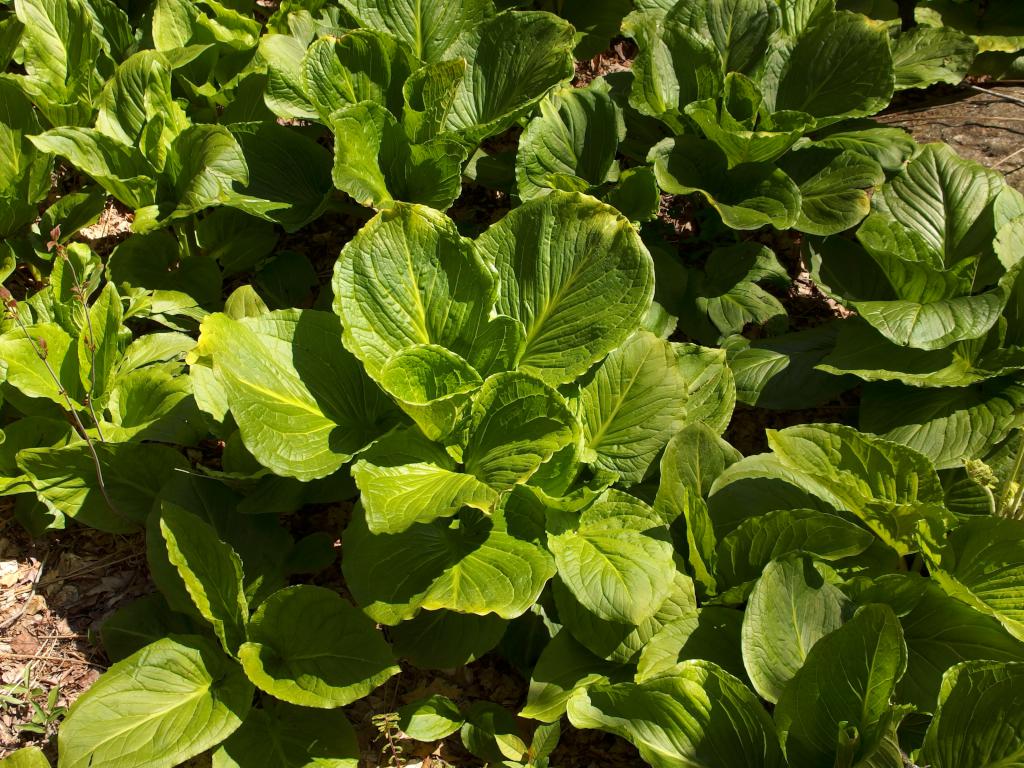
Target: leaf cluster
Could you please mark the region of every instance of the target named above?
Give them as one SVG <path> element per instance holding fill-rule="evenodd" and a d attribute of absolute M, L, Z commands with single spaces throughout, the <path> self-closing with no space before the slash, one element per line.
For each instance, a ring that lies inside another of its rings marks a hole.
<path fill-rule="evenodd" d="M 215 768 L 357 766 L 361 752 L 348 709 L 396 677 L 404 664 L 443 670 L 499 654 L 530 683 L 518 710 L 431 695 L 373 719 L 395 758 L 403 740 L 437 742 L 458 732 L 465 749 L 489 765 L 552 767 L 564 723 L 626 738 L 650 766 L 959 767 L 1014 765 L 1024 753 L 1024 386 L 1024 199 L 997 173 L 872 119 L 898 90 L 959 81 L 987 53 L 1016 51 L 1012 12 L 972 28 L 957 3 L 925 0 L 908 31 L 885 0 L 659 0 L 513 3 L 484 0 L 285 0 L 271 10 L 244 0 L 17 0 L 0 8 L 0 300 L 0 493 L 34 536 L 75 525 L 140 537 L 157 592 L 119 608 L 101 627 L 110 669 L 72 705 L 57 735 L 60 768 L 170 768 L 207 753 Z M 574 84 L 575 67 L 621 34 L 635 49 L 631 68 Z M 809 328 L 787 314 L 795 277 L 812 285 L 835 315 Z M 766 451 L 734 448 L 745 419 L 772 411 L 792 426 L 765 431 Z M 131 234 L 110 248 L 81 232 L 117 212 L 130 214 Z M 313 510 L 332 509 L 341 527 L 302 535 Z M 4 768 L 45 766 L 43 753 L 29 748 L 0 761 Z M 496 215 L 466 216 L 474 195 L 497 203 Z M 812 410 L 824 403 L 850 407 L 834 423 Z M 690 219 L 665 226 L 680 207 Z"/>

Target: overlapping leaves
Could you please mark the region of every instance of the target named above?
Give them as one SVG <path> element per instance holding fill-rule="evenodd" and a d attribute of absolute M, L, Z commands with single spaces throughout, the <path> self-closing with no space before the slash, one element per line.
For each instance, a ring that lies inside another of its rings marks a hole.
<path fill-rule="evenodd" d="M 1023 657 L 1020 415 L 1024 315 L 1019 277 L 1024 200 L 995 173 L 867 119 L 885 107 L 894 90 L 959 79 L 978 47 L 1006 44 L 935 25 L 940 2 L 926 2 L 916 31 L 899 32 L 881 4 L 791 0 L 638 0 L 626 19 L 627 4 L 535 3 L 530 11 L 500 11 L 489 2 L 282 2 L 263 26 L 239 1 L 159 0 L 149 11 L 100 0 L 18 0 L 1 16 L 0 143 L 0 277 L 16 271 L 0 334 L 0 493 L 13 497 L 15 517 L 36 532 L 79 522 L 120 535 L 146 530 L 146 556 L 159 593 L 118 610 L 101 632 L 114 666 L 74 707 L 60 733 L 61 766 L 171 766 L 211 751 L 214 767 L 356 765 L 360 748 L 343 709 L 397 675 L 399 658 L 425 668 L 457 668 L 495 649 L 532 681 L 520 715 L 543 722 L 529 739 L 511 713 L 491 702 L 456 703 L 438 694 L 399 710 L 399 728 L 414 739 L 460 738 L 483 761 L 547 767 L 562 720 L 625 737 L 651 765 L 852 766 L 1001 764 L 1020 756 L 1017 691 Z M 845 421 L 768 431 L 768 452 L 743 456 L 723 438 L 745 440 L 734 404 L 783 409 L 823 404 L 861 379 L 861 386 L 814 416 Z M 100 214 L 107 193 L 132 210 L 134 235 L 104 259 L 71 238 Z M 572 55 L 588 56 L 620 29 L 638 45 L 633 67 L 571 88 Z M 820 288 L 836 319 L 787 333 L 786 311 Z M 55 155 L 92 185 L 55 199 L 47 193 Z M 467 180 L 502 209 L 478 218 L 454 204 Z M 299 536 L 311 506 L 343 520 L 340 532 Z M 690 217 L 670 233 L 649 219 L 682 205 Z M 293 234 L 327 213 L 313 241 Z M 803 266 L 791 241 L 770 230 L 798 230 Z M 340 248 L 329 289 L 314 293 Z M 43 759 L 29 750 L 12 757 L 15 767 Z M 329 576 L 340 549 L 343 589 Z"/>

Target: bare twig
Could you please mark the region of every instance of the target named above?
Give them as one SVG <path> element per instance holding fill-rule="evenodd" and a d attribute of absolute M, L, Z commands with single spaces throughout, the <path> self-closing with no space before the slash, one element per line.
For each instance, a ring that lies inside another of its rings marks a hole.
<path fill-rule="evenodd" d="M 996 168 L 1020 154 L 1024 152 L 1024 147 L 1021 147 L 1003 158 L 991 166 L 992 168 Z"/>
<path fill-rule="evenodd" d="M 974 91 L 990 95 L 1000 99 L 1018 104 L 1024 106 L 1024 99 L 990 89 L 971 84 L 967 84 L 966 87 Z"/>
<path fill-rule="evenodd" d="M 79 658 L 70 658 L 66 656 L 57 656 L 24 654 L 10 653 L 0 652 L 0 658 L 16 659 L 34 661 L 49 661 L 65 663 L 87 665 L 102 670 L 104 669 L 103 665 L 92 662 Z"/>
<path fill-rule="evenodd" d="M 145 554 L 141 552 L 137 552 L 131 555 L 110 561 L 102 561 L 85 568 L 80 569 L 47 580 L 47 587 L 79 576 L 126 562 L 143 558 Z"/>

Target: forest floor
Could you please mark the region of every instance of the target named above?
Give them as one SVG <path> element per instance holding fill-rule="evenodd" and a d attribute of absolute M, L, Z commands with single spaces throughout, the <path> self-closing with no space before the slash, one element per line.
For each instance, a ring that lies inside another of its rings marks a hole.
<path fill-rule="evenodd" d="M 54 758 L 56 728 L 64 712 L 109 664 L 98 639 L 98 628 L 117 607 L 154 589 L 148 575 L 142 536 L 115 536 L 74 525 L 33 541 L 13 519 L 11 499 L 0 499 L 0 757 L 28 743 L 41 746 Z M 903 97 L 877 120 L 909 130 L 919 142 L 944 141 L 965 156 L 1002 171 L 1016 187 L 1024 192 L 1024 105 L 1001 97 L 1024 98 L 1024 88 L 983 83 L 989 94 L 961 87 L 943 87 Z M 371 719 L 427 694 L 441 693 L 461 703 L 485 698 L 517 710 L 524 702 L 528 683 L 512 668 L 492 655 L 460 669 L 438 672 L 403 667 L 403 672 L 348 710 L 360 737 L 364 764 L 429 768 L 475 766 L 482 764 L 460 748 L 455 737 L 432 746 L 400 741 L 405 753 L 397 759 L 390 755 L 389 740 L 373 726 Z M 851 403 L 843 398 L 810 412 L 777 412 L 739 406 L 726 437 L 746 454 L 764 451 L 764 429 L 809 421 L 843 421 Z M 567 730 L 551 762 L 563 768 L 615 768 L 644 765 L 634 749 L 623 741 L 600 732 Z M 794 279 L 782 298 L 797 328 L 824 321 L 842 311 L 816 290 L 803 269 L 794 242 L 773 243 Z M 471 186 L 449 214 L 462 226 L 479 230 L 502 215 L 509 201 Z M 326 277 L 337 253 L 339 221 L 305 229 L 298 238 L 289 237 L 286 247 L 318 255 Z M 103 254 L 128 232 L 128 220 L 111 205 L 99 224 L 84 232 L 84 237 Z M 578 68 L 578 82 L 586 82 L 598 75 L 628 67 L 628 51 L 620 44 Z M 685 206 L 666 198 L 662 217 L 666 225 L 685 233 Z M 320 516 L 328 530 L 337 531 L 337 512 Z M 357 216 L 340 228 L 353 231 L 362 223 Z M 341 581 L 337 565 L 324 579 Z M 194 765 L 209 765 L 209 756 L 196 760 Z"/>

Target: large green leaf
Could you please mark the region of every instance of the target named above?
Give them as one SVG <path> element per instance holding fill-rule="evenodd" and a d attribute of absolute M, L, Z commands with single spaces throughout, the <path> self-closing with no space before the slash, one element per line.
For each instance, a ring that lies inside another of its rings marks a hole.
<path fill-rule="evenodd" d="M 728 169 L 726 156 L 717 145 L 704 139 L 684 135 L 662 141 L 651 149 L 648 159 L 653 162 L 659 185 L 663 191 L 672 194 L 699 193 L 716 209 L 728 227 L 744 230 L 770 225 L 778 229 L 787 229 L 795 225 L 801 210 L 801 196 L 797 184 L 780 169 L 770 163 L 745 163 Z"/>
<path fill-rule="evenodd" d="M 740 453 L 703 424 L 691 424 L 679 432 L 667 445 L 660 461 L 661 478 L 654 504 L 655 508 L 667 523 L 680 519 L 684 523 L 687 549 L 686 557 L 695 579 L 707 594 L 715 592 L 716 546 L 715 533 L 705 500 L 718 476 L 742 457 Z"/>
<path fill-rule="evenodd" d="M 835 0 L 789 0 L 781 4 L 781 27 L 788 37 L 795 37 L 799 35 L 810 25 L 818 21 L 824 16 L 834 11 L 836 4 Z"/>
<path fill-rule="evenodd" d="M 222 275 L 215 261 L 200 254 L 188 254 L 179 240 L 166 229 L 133 236 L 117 247 L 107 263 L 108 279 L 125 296 L 138 295 L 143 290 L 159 290 L 176 291 L 187 295 L 195 306 L 218 306 L 221 299 Z M 207 313 L 201 310 L 200 318 Z"/>
<path fill-rule="evenodd" d="M 212 527 L 218 539 L 236 552 L 241 559 L 245 598 L 253 607 L 287 582 L 287 576 L 308 568 L 316 570 L 324 560 L 333 561 L 333 552 L 328 552 L 326 558 L 308 539 L 295 543 L 273 513 L 286 502 L 273 498 L 275 492 L 286 496 L 288 490 L 301 498 L 304 487 L 294 481 L 272 478 L 252 489 L 250 496 L 244 497 L 205 475 L 179 472 L 162 488 L 158 497 L 160 508 L 173 506 L 186 510 Z M 198 612 L 179 571 L 171 561 L 160 526 L 160 516 L 154 511 L 147 520 L 146 554 L 153 579 L 174 610 L 198 617 Z M 225 466 L 230 468 L 237 443 L 237 437 L 226 445 Z M 234 568 L 225 568 L 229 576 Z"/>
<path fill-rule="evenodd" d="M 171 635 L 193 634 L 199 632 L 201 625 L 191 617 L 171 610 L 161 593 L 156 592 L 123 603 L 100 625 L 100 634 L 104 650 L 112 662 L 121 661 L 151 643 Z"/>
<path fill-rule="evenodd" d="M 160 514 L 160 531 L 166 543 L 169 560 L 177 570 L 199 612 L 213 627 L 215 633 L 228 653 L 234 654 L 246 638 L 245 627 L 249 611 L 244 591 L 242 561 L 228 543 L 221 541 L 215 529 L 194 515 L 175 505 L 164 504 Z"/>
<path fill-rule="evenodd" d="M 206 431 L 192 395 L 192 383 L 188 376 L 169 373 L 164 367 L 151 366 L 118 375 L 109 396 L 107 406 L 111 422 L 104 422 L 102 427 L 105 438 L 112 441 L 149 440 L 180 445 L 193 445 L 204 438 Z"/>
<path fill-rule="evenodd" d="M 800 35 L 782 68 L 774 97 L 769 103 L 773 110 L 794 110 L 807 113 L 827 124 L 836 118 L 871 115 L 883 109 L 892 97 L 894 82 L 892 59 L 886 30 L 880 25 L 874 25 L 863 15 L 846 12 L 824 15 Z"/>
<path fill-rule="evenodd" d="M 753 589 L 744 614 L 742 636 L 744 665 L 756 691 L 771 703 L 778 703 L 787 685 L 802 667 L 817 642 L 841 626 L 850 603 L 837 587 L 827 582 L 808 558 L 794 557 L 768 563 Z"/>
<path fill-rule="evenodd" d="M 351 471 L 359 488 L 369 530 L 374 534 L 399 533 L 415 523 L 427 523 L 438 518 L 453 515 L 465 505 L 489 512 L 497 501 L 499 493 L 470 474 L 457 471 L 456 463 L 440 445 L 426 440 L 417 429 L 396 431 L 382 438 L 360 456 Z"/>
<path fill-rule="evenodd" d="M 732 72 L 727 79 L 726 95 L 721 104 L 712 99 L 706 99 L 686 105 L 685 112 L 699 127 L 707 139 L 716 144 L 725 155 L 730 168 L 743 163 L 774 161 L 787 152 L 813 123 L 813 118 L 803 113 L 787 112 L 769 116 L 759 116 L 756 112 L 756 106 L 760 101 L 760 95 L 755 93 L 756 101 L 745 103 L 753 113 L 741 122 L 729 112 L 730 101 L 728 94 L 729 85 L 734 82 L 743 82 Z M 750 83 L 749 89 L 757 88 Z"/>
<path fill-rule="evenodd" d="M 8 15 L 0 23 L 0 64 L 6 67 L 12 60 L 21 37 L 24 26 L 17 17 Z"/>
<path fill-rule="evenodd" d="M 614 678 L 618 681 L 623 679 L 623 668 L 598 657 L 577 642 L 569 631 L 563 629 L 558 632 L 544 648 L 532 672 L 526 703 L 519 716 L 551 723 L 561 718 L 565 713 L 567 703 L 575 690 Z"/>
<path fill-rule="evenodd" d="M 306 52 L 302 64 L 302 78 L 305 92 L 319 113 L 321 121 L 330 124 L 332 117 L 337 111 L 364 101 L 373 102 L 394 113 L 400 113 L 403 101 L 402 86 L 414 67 L 408 53 L 394 37 L 367 29 L 355 29 L 337 37 L 323 37 L 313 43 Z"/>
<path fill-rule="evenodd" d="M 88 123 L 92 112 L 92 98 L 99 93 L 103 80 L 96 66 L 101 60 L 101 33 L 87 3 L 82 0 L 18 0 L 14 7 L 17 17 L 24 26 L 21 43 L 27 76 L 19 78 L 19 82 L 49 122 L 55 125 L 82 125 Z"/>
<path fill-rule="evenodd" d="M 585 461 L 599 468 L 617 473 L 625 483 L 640 482 L 657 455 L 673 435 L 684 425 L 686 418 L 687 382 L 680 368 L 676 353 L 671 344 L 646 331 L 638 331 L 621 346 L 611 352 L 591 373 L 580 391 L 580 411 L 586 448 Z"/>
<path fill-rule="evenodd" d="M 588 192 L 605 183 L 617 181 L 619 169 L 615 159 L 619 142 L 625 137 L 625 125 L 619 108 L 611 97 L 609 85 L 599 77 L 583 89 L 567 87 L 559 90 L 540 103 L 540 115 L 531 120 L 520 139 L 516 157 L 517 190 L 522 200 L 544 195 L 551 189 Z"/>
<path fill-rule="evenodd" d="M 50 768 L 50 764 L 42 750 L 37 747 L 24 747 L 11 753 L 6 757 L 0 760 L 0 768 Z"/>
<path fill-rule="evenodd" d="M 713 42 L 698 35 L 684 20 L 664 18 L 662 14 L 651 12 L 638 12 L 627 17 L 623 23 L 623 33 L 635 40 L 639 50 L 632 67 L 633 79 L 628 103 L 641 114 L 658 118 L 667 124 L 677 134 L 685 128 L 684 109 L 688 104 L 718 95 L 722 81 L 722 60 Z"/>
<path fill-rule="evenodd" d="M 93 443 L 100 466 L 99 474 L 91 451 L 85 443 L 77 443 L 59 448 L 34 448 L 21 451 L 17 456 L 18 465 L 28 477 L 37 495 L 50 509 L 74 518 L 87 526 L 114 533 L 136 532 L 143 524 L 161 487 L 177 472 L 188 468 L 188 462 L 179 452 L 165 445 L 119 443 Z"/>
<path fill-rule="evenodd" d="M 870 193 L 884 181 L 884 171 L 873 159 L 857 153 L 846 151 L 838 152 L 813 148 L 788 153 L 780 163 L 781 168 L 799 185 L 801 197 L 801 211 L 794 227 L 800 231 L 822 236 L 841 232 L 859 223 L 870 211 Z"/>
<path fill-rule="evenodd" d="M 419 143 L 445 133 L 444 125 L 463 80 L 467 67 L 465 59 L 460 58 L 430 64 L 415 71 L 403 86 L 404 106 L 402 113 L 402 123 L 410 138 Z"/>
<path fill-rule="evenodd" d="M 861 608 L 849 622 L 820 640 L 811 648 L 803 665 L 785 688 L 773 714 L 790 764 L 808 768 L 831 768 L 836 763 L 841 737 L 847 734 L 843 748 L 848 765 L 867 758 L 875 752 L 893 723 L 894 713 L 889 701 L 906 668 L 907 652 L 899 622 L 890 608 L 884 605 L 870 605 Z"/>
<path fill-rule="evenodd" d="M 719 435 L 725 432 L 732 418 L 736 400 L 735 382 L 724 350 L 691 344 L 675 344 L 681 368 L 688 383 L 687 408 L 687 419 L 689 423 L 702 423 Z"/>
<path fill-rule="evenodd" d="M 171 70 L 168 60 L 156 51 L 140 51 L 123 62 L 105 86 L 97 101 L 98 111 L 96 122 L 97 129 L 125 145 L 144 147 L 148 159 L 158 169 L 163 167 L 170 144 L 177 135 L 188 126 L 189 122 L 182 107 L 173 100 L 171 89 Z M 151 134 L 156 137 L 155 146 L 151 146 Z"/>
<path fill-rule="evenodd" d="M 370 376 L 377 379 L 385 363 L 396 352 L 416 344 L 436 344 L 458 353 L 466 351 L 477 334 L 486 325 L 496 291 L 493 269 L 459 234 L 454 224 L 441 213 L 422 206 L 399 204 L 378 214 L 345 246 L 334 269 L 334 309 L 341 317 L 345 347 L 361 360 Z"/>
<path fill-rule="evenodd" d="M 819 405 L 830 400 L 856 383 L 854 377 L 842 375 L 843 371 L 835 371 L 830 374 L 816 368 L 822 359 L 833 350 L 838 335 L 845 324 L 837 321 L 774 337 L 762 338 L 752 342 L 738 335 L 730 337 L 725 341 L 731 371 L 734 373 L 738 400 L 749 405 L 775 409 L 800 408 Z"/>
<path fill-rule="evenodd" d="M 577 641 L 600 658 L 620 664 L 635 664 L 645 644 L 666 625 L 691 614 L 697 607 L 697 599 L 693 579 L 676 569 L 670 593 L 654 615 L 637 625 L 610 621 L 600 618 L 581 605 L 565 585 L 557 578 L 552 584 L 552 593 L 560 622 L 569 630 Z"/>
<path fill-rule="evenodd" d="M 929 573 L 948 593 L 979 611 L 998 619 L 1010 634 L 1024 642 L 1024 521 L 1014 519 L 972 516 L 950 533 L 948 539 L 941 547 L 925 540 L 923 550 L 929 565 Z"/>
<path fill-rule="evenodd" d="M 560 580 L 586 609 L 603 620 L 636 625 L 653 616 L 670 592 L 675 571 L 672 559 L 673 552 L 666 528 L 653 509 L 627 494 L 610 490 L 605 496 L 583 511 L 577 528 L 548 536 L 548 545 L 554 557 Z"/>
<path fill-rule="evenodd" d="M 310 585 L 298 585 L 278 591 L 260 605 L 247 626 L 249 640 L 239 649 L 239 658 L 247 676 L 258 687 L 278 699 L 297 705 L 321 708 L 341 707 L 365 696 L 399 671 L 389 648 L 371 620 L 332 590 Z"/>
<path fill-rule="evenodd" d="M 359 747 L 355 731 L 342 711 L 327 711 L 298 707 L 266 697 L 259 708 L 251 710 L 240 728 L 213 754 L 213 768 L 247 768 L 258 765 L 264 768 L 359 768 Z"/>
<path fill-rule="evenodd" d="M 232 196 L 232 187 L 236 183 L 246 186 L 249 182 L 249 172 L 243 152 L 233 135 L 226 127 L 213 125 L 194 125 L 183 131 L 176 137 L 168 155 L 165 171 L 169 189 L 161 188 L 160 213 L 163 222 L 187 217 L 209 206 L 228 202 Z"/>
<path fill-rule="evenodd" d="M 417 616 L 390 628 L 388 632 L 395 655 L 403 657 L 419 669 L 451 669 L 465 665 L 482 657 L 498 645 L 509 626 L 508 621 L 493 613 L 482 615 L 462 613 L 442 609 L 420 612 Z"/>
<path fill-rule="evenodd" d="M 987 333 L 999 319 L 1008 295 L 1008 284 L 975 296 L 963 296 L 926 302 L 901 300 L 889 301 L 858 301 L 854 305 L 858 313 L 873 326 L 896 344 L 928 350 L 940 349 L 958 341 L 977 338 Z M 1020 271 L 1015 269 L 1011 279 Z"/>
<path fill-rule="evenodd" d="M 468 411 L 472 395 L 482 384 L 481 375 L 466 361 L 454 353 L 436 345 L 417 345 L 401 350 L 391 357 L 380 372 L 380 385 L 416 423 L 429 439 L 439 441 L 447 440 L 461 424 Z"/>
<path fill-rule="evenodd" d="M 645 644 L 638 661 L 636 682 L 672 673 L 681 665 L 692 659 L 701 659 L 713 662 L 739 679 L 746 680 L 747 675 L 743 663 L 741 635 L 743 615 L 741 611 L 714 606 L 706 606 L 695 610 L 665 625 Z"/>
<path fill-rule="evenodd" d="M 720 541 L 717 552 L 717 574 L 723 585 L 731 587 L 742 585 L 757 578 L 771 561 L 791 553 L 800 552 L 808 554 L 819 560 L 832 561 L 857 555 L 865 551 L 875 539 L 870 532 L 839 516 L 814 510 L 780 510 L 746 519 Z"/>
<path fill-rule="evenodd" d="M 897 222 L 921 235 L 929 246 L 942 255 L 944 264 L 951 267 L 963 258 L 975 255 L 980 248 L 989 245 L 984 241 L 993 235 L 992 224 L 982 217 L 1005 184 L 1000 174 L 977 163 L 960 157 L 947 144 L 928 144 L 913 158 L 903 171 L 882 188 L 879 203 Z"/>
<path fill-rule="evenodd" d="M 374 620 L 387 624 L 395 624 L 413 617 L 422 609 L 431 610 L 444 609 L 480 615 L 494 613 L 505 618 L 513 618 L 527 611 L 536 601 L 545 584 L 555 572 L 554 562 L 545 547 L 535 541 L 540 532 L 528 530 L 534 527 L 532 521 L 507 520 L 500 512 L 488 517 L 464 509 L 454 527 L 449 520 L 415 524 L 399 534 L 371 534 L 362 512 L 355 515 L 345 532 L 343 568 L 348 586 L 356 600 Z"/>
<path fill-rule="evenodd" d="M 618 181 L 604 195 L 602 199 L 617 209 L 633 222 L 643 222 L 655 219 L 660 206 L 660 193 L 652 167 L 646 166 L 633 166 L 622 171 Z"/>
<path fill-rule="evenodd" d="M 895 89 L 900 90 L 911 88 L 922 88 L 941 82 L 957 85 L 965 77 L 978 52 L 978 46 L 970 37 L 954 27 L 934 27 L 919 25 L 903 32 L 897 38 L 892 52 L 895 77 Z"/>
<path fill-rule="evenodd" d="M 376 0 L 343 0 L 343 4 L 366 26 L 390 33 L 408 45 L 414 55 L 423 62 L 430 63 L 455 57 L 449 51 L 461 37 L 469 33 L 493 13 L 492 3 L 487 0 L 399 0 L 392 2 L 380 2 Z"/>
<path fill-rule="evenodd" d="M 397 200 L 423 204 L 440 210 L 447 209 L 461 193 L 462 165 L 466 158 L 466 147 L 450 137 L 437 137 L 418 144 L 411 144 L 405 131 L 389 111 L 372 102 L 362 102 L 331 114 L 330 124 L 335 134 L 333 181 L 335 185 L 359 202 L 379 209 L 389 207 Z"/>
<path fill-rule="evenodd" d="M 123 311 L 121 300 L 115 287 L 108 282 L 95 298 L 89 310 L 89 319 L 78 340 L 79 371 L 83 389 L 94 404 L 103 404 L 107 402 L 115 375 L 115 369 L 121 356 Z"/>
<path fill-rule="evenodd" d="M 773 453 L 748 457 L 730 467 L 717 479 L 713 493 L 742 478 L 777 478 L 821 499 L 836 508 L 854 513 L 891 547 L 902 553 L 916 549 L 915 531 L 919 520 L 942 521 L 947 515 L 943 507 L 944 493 L 934 468 L 924 456 L 905 446 L 868 435 L 838 424 L 820 424 L 791 427 L 777 432 L 769 430 L 768 441 Z"/>
<path fill-rule="evenodd" d="M 519 728 L 515 716 L 508 710 L 496 703 L 487 701 L 476 701 L 467 707 L 465 715 L 466 721 L 462 727 L 460 735 L 464 745 L 471 753 L 484 760 L 488 765 L 499 764 L 504 759 L 513 760 L 517 763 L 526 761 L 527 746 L 519 734 Z"/>
<path fill-rule="evenodd" d="M 44 417 L 27 416 L 4 426 L 0 434 L 0 494 L 4 495 L 32 491 L 29 479 L 17 465 L 17 456 L 20 451 L 28 448 L 57 447 L 66 445 L 73 440 L 74 431 L 72 426 L 64 420 Z"/>
<path fill-rule="evenodd" d="M 468 436 L 463 454 L 466 471 L 493 488 L 504 490 L 527 480 L 558 451 L 577 442 L 581 429 L 562 396 L 555 390 L 532 376 L 516 372 L 494 374 L 486 380 L 474 397 L 467 427 Z"/>
<path fill-rule="evenodd" d="M 114 665 L 75 701 L 59 731 L 60 768 L 172 768 L 220 743 L 240 726 L 250 709 L 253 688 L 236 664 L 209 640 L 195 635 L 160 639 Z"/>
<path fill-rule="evenodd" d="M 194 354 L 200 359 L 209 359 L 247 448 L 259 462 L 278 474 L 308 481 L 332 474 L 395 422 L 395 412 L 389 400 L 363 372 L 357 360 L 341 345 L 342 328 L 335 314 L 311 310 L 283 310 L 237 321 L 222 314 L 209 315 L 202 323 L 200 342 Z"/>
<path fill-rule="evenodd" d="M 33 222 L 38 212 L 36 203 L 45 196 L 51 165 L 51 159 L 38 151 L 28 137 L 41 132 L 41 126 L 31 103 L 12 80 L 0 80 L 0 100 L 3 104 L 3 110 L 0 114 L 0 236 L 7 237 L 22 227 Z"/>
<path fill-rule="evenodd" d="M 328 203 L 332 187 L 330 153 L 312 139 L 305 136 L 297 128 L 269 122 L 237 123 L 229 126 L 243 152 L 249 172 L 248 184 L 237 186 L 225 203 L 251 214 L 280 224 L 289 232 L 297 230 L 322 214 Z"/>
<path fill-rule="evenodd" d="M 156 172 L 131 146 L 123 144 L 94 129 L 73 127 L 59 127 L 31 137 L 32 144 L 41 151 L 65 157 L 78 169 L 92 178 L 112 195 L 128 206 L 139 208 L 152 205 L 157 201 L 157 183 L 154 177 Z"/>
<path fill-rule="evenodd" d="M 468 143 L 474 144 L 507 128 L 515 119 L 529 110 L 553 87 L 570 78 L 574 72 L 572 53 L 574 42 L 573 29 L 568 23 L 549 13 L 524 11 L 502 13 L 479 23 L 460 37 L 447 52 L 446 58 L 464 58 L 467 64 L 464 76 L 443 122 L 443 130 L 461 134 Z"/>
<path fill-rule="evenodd" d="M 0 336 L 0 359 L 6 382 L 30 398 L 45 398 L 63 407 L 67 406 L 65 395 L 74 403 L 80 402 L 84 396 L 81 386 L 77 341 L 59 323 L 47 322 L 27 326 L 24 330 L 16 327 Z M 58 380 L 54 382 L 54 373 Z"/>
<path fill-rule="evenodd" d="M 1024 754 L 1024 663 L 1001 663 L 993 661 L 965 662 L 950 669 L 943 678 L 939 699 L 939 708 L 926 733 L 919 760 L 934 768 L 957 768 L 970 765 L 979 768 L 1009 768 L 1021 764 Z"/>
<path fill-rule="evenodd" d="M 724 71 L 753 74 L 760 66 L 771 37 L 780 24 L 779 6 L 772 0 L 686 0 L 676 4 L 667 15 L 666 22 L 677 21 L 695 29 L 703 36 L 713 42 L 721 57 Z"/>
<path fill-rule="evenodd" d="M 698 768 L 711 765 L 748 766 L 752 768 L 774 768 L 785 765 L 770 718 L 749 688 L 711 662 L 697 660 L 681 663 L 673 673 L 634 684 L 597 685 L 576 691 L 568 703 L 569 720 L 576 728 L 596 728 L 614 733 L 634 743 L 645 761 L 655 768 Z"/>
<path fill-rule="evenodd" d="M 652 300 L 654 276 L 652 260 L 633 226 L 614 209 L 591 198 L 572 193 L 554 192 L 523 204 L 485 232 L 476 242 L 478 252 L 496 266 L 499 277 L 498 311 L 523 323 L 526 333 L 525 347 L 518 366 L 554 385 L 571 381 L 628 338 L 639 326 Z"/>
<path fill-rule="evenodd" d="M 267 80 L 264 93 L 264 99 L 268 108 L 279 117 L 285 119 L 319 119 L 319 114 L 306 92 L 303 77 L 303 60 L 307 49 L 302 41 L 295 37 L 285 34 L 269 34 L 262 37 L 259 44 L 259 55 L 267 66 Z"/>
<path fill-rule="evenodd" d="M 995 329 L 986 337 L 958 342 L 944 349 L 922 350 L 898 346 L 866 323 L 851 318 L 840 324 L 838 336 L 833 350 L 823 358 L 816 368 L 834 374 L 850 373 L 868 381 L 899 381 L 915 387 L 957 387 L 968 386 L 984 380 L 1013 373 L 1024 367 L 1024 356 L 1018 348 L 999 349 L 1000 341 Z"/>
<path fill-rule="evenodd" d="M 921 712 L 930 713 L 935 711 L 944 672 L 960 662 L 982 660 L 1005 661 L 1024 661 L 1024 642 L 1015 639 L 993 618 L 948 595 L 931 580 L 912 575 L 890 574 L 876 580 L 863 592 L 854 596 L 859 603 L 886 602 L 899 614 L 908 651 L 907 671 L 897 686 L 896 697 L 898 701 L 912 704 Z"/>
<path fill-rule="evenodd" d="M 399 728 L 410 737 L 418 741 L 431 742 L 442 739 L 458 730 L 464 724 L 464 719 L 458 707 L 445 696 L 434 694 L 424 699 L 413 702 L 402 707 L 399 711 Z"/>
<path fill-rule="evenodd" d="M 1024 404 L 1024 389 L 1011 379 L 999 378 L 967 387 L 923 389 L 888 383 L 865 385 L 860 410 L 860 426 L 889 440 L 905 444 L 930 458 L 938 470 L 961 466 L 964 460 L 984 455 L 988 448 L 1002 441 L 1013 428 L 1019 425 L 1021 408 Z"/>
<path fill-rule="evenodd" d="M 814 139 L 810 141 L 810 145 L 834 149 L 852 151 L 872 159 L 888 172 L 899 172 L 918 147 L 910 134 L 901 128 L 889 127 L 868 119 L 846 120 L 820 131 L 816 131 Z"/>
<path fill-rule="evenodd" d="M 748 324 L 765 325 L 770 329 L 784 327 L 786 320 L 785 309 L 779 300 L 758 285 L 763 282 L 779 287 L 790 284 L 790 277 L 769 248 L 754 242 L 744 242 L 733 245 L 715 248 L 701 269 L 685 269 L 685 295 L 679 306 L 670 305 L 669 310 L 678 314 L 685 333 L 703 343 L 717 344 L 726 336 L 741 332 Z"/>

